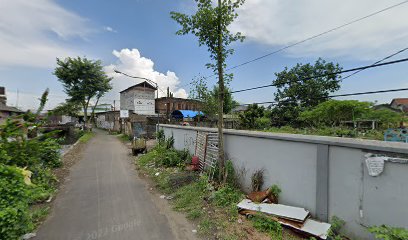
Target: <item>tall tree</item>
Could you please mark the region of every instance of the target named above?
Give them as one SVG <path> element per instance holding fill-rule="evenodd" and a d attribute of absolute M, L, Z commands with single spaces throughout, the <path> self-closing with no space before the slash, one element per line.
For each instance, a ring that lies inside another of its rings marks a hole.
<path fill-rule="evenodd" d="M 69 57 L 63 60 L 57 58 L 57 66 L 54 72 L 58 79 L 63 85 L 65 91 L 69 97 L 68 102 L 79 102 L 83 108 L 84 114 L 84 122 L 87 123 L 88 119 L 88 115 L 87 111 L 91 100 L 96 96 L 97 101 L 107 92 L 112 89 L 111 82 L 112 78 L 108 77 L 103 70 L 102 64 L 100 60 L 95 61 L 80 57 L 74 58 Z"/>
<path fill-rule="evenodd" d="M 81 103 L 77 103 L 68 101 L 68 102 L 61 104 L 54 108 L 49 114 L 52 115 L 66 115 L 74 117 L 78 117 L 78 114 L 82 108 Z"/>
<path fill-rule="evenodd" d="M 340 88 L 341 76 L 337 74 L 331 74 L 342 70 L 342 68 L 337 64 L 331 63 L 319 58 L 314 65 L 310 64 L 298 64 L 289 70 L 286 67 L 284 71 L 275 74 L 277 78 L 273 83 L 276 86 L 275 101 L 279 103 L 273 108 L 272 121 L 273 124 L 279 126 L 288 124 L 293 125 L 299 124 L 298 119 L 300 112 L 311 109 L 320 103 L 326 101 L 330 93 L 336 91 Z"/>
<path fill-rule="evenodd" d="M 219 146 L 219 179 L 224 182 L 225 178 L 224 171 L 225 159 L 223 145 L 223 108 L 225 89 L 225 81 L 224 77 L 226 77 L 227 81 L 232 79 L 232 74 L 224 74 L 226 63 L 226 58 L 234 52 L 229 46 L 232 42 L 245 40 L 241 33 L 232 34 L 228 28 L 238 16 L 236 9 L 240 7 L 246 0 L 218 0 L 218 5 L 213 5 L 212 0 L 194 0 L 197 5 L 197 12 L 191 16 L 181 13 L 175 12 L 171 12 L 171 16 L 182 28 L 176 33 L 179 35 L 185 35 L 191 33 L 198 37 L 199 46 L 206 45 L 211 58 L 215 62 L 207 64 L 207 67 L 212 69 L 218 76 L 219 99 L 218 112 L 218 124 Z"/>
<path fill-rule="evenodd" d="M 214 118 L 217 116 L 219 99 L 218 100 L 219 92 L 218 87 L 214 86 L 212 90 L 210 90 L 205 81 L 205 77 L 198 77 L 193 80 L 192 84 L 193 86 L 190 92 L 189 97 L 192 99 L 198 100 L 202 102 L 202 110 L 208 118 Z M 224 90 L 224 95 L 223 110 L 224 114 L 230 114 L 233 108 L 240 104 L 236 101 L 235 101 L 231 93 L 231 90 L 226 86 Z"/>

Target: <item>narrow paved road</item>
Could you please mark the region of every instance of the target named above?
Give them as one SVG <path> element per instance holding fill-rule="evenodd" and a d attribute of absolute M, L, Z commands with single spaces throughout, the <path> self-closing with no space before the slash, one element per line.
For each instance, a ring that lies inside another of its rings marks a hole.
<path fill-rule="evenodd" d="M 107 239 L 117 240 L 136 239 L 175 239 L 167 218 L 159 212 L 143 182 L 139 179 L 129 156 L 130 150 L 125 147 L 115 136 L 111 136 L 101 131 L 96 131 L 96 135 L 88 144 L 79 163 L 73 166 L 68 179 L 56 198 L 52 212 L 47 220 L 38 230 L 36 240 L 84 240 Z"/>

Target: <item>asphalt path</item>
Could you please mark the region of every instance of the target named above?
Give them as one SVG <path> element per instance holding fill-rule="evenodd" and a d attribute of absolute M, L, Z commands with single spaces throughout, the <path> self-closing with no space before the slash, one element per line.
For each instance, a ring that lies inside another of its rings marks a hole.
<path fill-rule="evenodd" d="M 142 180 L 138 177 L 134 166 L 131 161 L 130 150 L 114 136 L 109 135 L 104 132 L 96 130 L 96 135 L 87 145 L 79 162 L 71 168 L 71 172 L 56 198 L 49 217 L 41 226 L 37 232 L 36 240 L 80 240 L 113 239 L 125 240 L 130 239 L 164 239 L 169 240 L 176 239 L 168 218 L 160 212 Z"/>

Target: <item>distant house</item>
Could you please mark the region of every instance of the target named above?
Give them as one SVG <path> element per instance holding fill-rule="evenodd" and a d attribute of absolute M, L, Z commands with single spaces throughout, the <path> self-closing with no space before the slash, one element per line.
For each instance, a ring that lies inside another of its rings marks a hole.
<path fill-rule="evenodd" d="M 373 106 L 373 109 L 376 110 L 389 110 L 394 112 L 401 113 L 401 110 L 400 109 L 396 109 L 391 107 L 390 104 L 381 104 Z"/>
<path fill-rule="evenodd" d="M 113 105 L 105 103 L 103 104 L 98 104 L 95 108 L 95 113 L 110 111 L 114 110 L 113 109 Z M 88 107 L 91 109 L 91 113 L 92 111 L 93 106 Z"/>
<path fill-rule="evenodd" d="M 20 114 L 24 112 L 14 107 L 8 106 L 7 105 L 7 98 L 5 93 L 5 89 L 4 87 L 0 87 L 0 123 L 2 123 L 9 117 L 15 116 Z"/>
<path fill-rule="evenodd" d="M 397 109 L 405 113 L 408 113 L 408 98 L 396 98 L 392 100 L 390 104 L 390 107 L 397 110 Z"/>
<path fill-rule="evenodd" d="M 239 105 L 232 109 L 232 113 L 240 113 L 246 111 L 248 109 L 248 105 Z"/>
<path fill-rule="evenodd" d="M 135 85 L 134 85 L 120 92 L 120 110 L 125 110 L 132 111 L 137 114 L 142 115 L 155 115 L 155 92 L 157 89 L 146 81 Z"/>

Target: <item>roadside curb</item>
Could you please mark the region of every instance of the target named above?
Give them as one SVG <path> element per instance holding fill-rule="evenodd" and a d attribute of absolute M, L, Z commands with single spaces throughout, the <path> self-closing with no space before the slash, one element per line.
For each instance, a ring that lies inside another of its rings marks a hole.
<path fill-rule="evenodd" d="M 60 157 L 63 158 L 64 156 L 72 151 L 72 149 L 80 143 L 79 138 L 75 143 L 70 146 L 64 153 L 62 153 Z"/>

